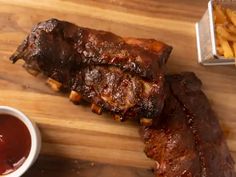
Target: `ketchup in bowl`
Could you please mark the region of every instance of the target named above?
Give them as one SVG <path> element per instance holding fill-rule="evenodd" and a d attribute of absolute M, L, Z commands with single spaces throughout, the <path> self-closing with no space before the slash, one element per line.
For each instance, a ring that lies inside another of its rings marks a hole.
<path fill-rule="evenodd" d="M 15 117 L 11 115 L 5 114 L 0 114 L 0 175 L 6 175 L 18 169 L 24 162 L 28 156 L 30 151 L 31 145 L 31 136 L 29 131 L 25 124 L 22 121 Z"/>

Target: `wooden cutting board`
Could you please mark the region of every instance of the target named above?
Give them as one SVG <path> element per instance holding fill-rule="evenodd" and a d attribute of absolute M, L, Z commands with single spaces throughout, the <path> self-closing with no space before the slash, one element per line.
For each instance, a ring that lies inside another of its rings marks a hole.
<path fill-rule="evenodd" d="M 95 0 L 42 0 L 38 1 L 32 0 L 0 0 L 0 105 L 5 105 L 12 106 L 22 111 L 26 114 L 33 120 L 37 122 L 41 130 L 43 139 L 42 154 L 58 155 L 73 158 L 96 161 L 129 166 L 149 168 L 153 165 L 153 162 L 145 157 L 143 150 L 144 146 L 140 138 L 138 130 L 138 125 L 132 122 L 120 123 L 113 121 L 110 115 L 106 114 L 99 116 L 91 113 L 89 106 L 77 106 L 70 103 L 68 99 L 68 95 L 63 95 L 59 93 L 55 93 L 48 88 L 45 83 L 46 78 L 40 77 L 36 78 L 30 75 L 21 67 L 22 63 L 20 62 L 14 65 L 9 62 L 9 57 L 30 30 L 33 25 L 40 21 L 48 19 L 53 17 L 70 21 L 82 26 L 110 31 L 123 36 L 127 36 L 158 39 L 172 45 L 174 49 L 168 63 L 169 72 L 192 71 L 196 73 L 203 83 L 203 89 L 207 95 L 220 121 L 230 148 L 234 157 L 236 157 L 236 72 L 235 66 L 203 67 L 197 63 L 197 57 L 194 25 L 200 18 L 207 7 L 207 0 L 198 0 L 194 1 L 182 0 L 177 1 L 173 0 Z"/>

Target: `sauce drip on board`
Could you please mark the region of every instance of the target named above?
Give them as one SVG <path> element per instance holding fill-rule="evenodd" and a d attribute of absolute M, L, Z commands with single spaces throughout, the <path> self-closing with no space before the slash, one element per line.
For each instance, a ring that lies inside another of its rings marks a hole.
<path fill-rule="evenodd" d="M 29 131 L 26 126 L 22 121 L 15 117 L 11 115 L 5 114 L 0 114 L 0 175 L 5 175 L 10 173 L 14 171 L 20 167 L 24 162 L 28 156 L 30 151 L 31 145 L 31 137 Z"/>

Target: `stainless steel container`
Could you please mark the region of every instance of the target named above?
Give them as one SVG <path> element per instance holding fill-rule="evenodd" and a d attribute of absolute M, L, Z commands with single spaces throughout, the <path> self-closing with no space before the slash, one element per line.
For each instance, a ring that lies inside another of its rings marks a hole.
<path fill-rule="evenodd" d="M 198 58 L 198 62 L 204 65 L 235 65 L 235 60 L 234 58 L 230 59 L 226 58 L 217 54 L 216 46 L 215 33 L 215 29 L 213 13 L 213 4 L 216 2 L 220 4 L 224 7 L 229 7 L 236 10 L 236 0 L 230 0 L 220 1 L 210 0 L 208 4 L 208 8 L 202 18 L 197 24 L 196 22 L 196 34 L 197 42 Z"/>

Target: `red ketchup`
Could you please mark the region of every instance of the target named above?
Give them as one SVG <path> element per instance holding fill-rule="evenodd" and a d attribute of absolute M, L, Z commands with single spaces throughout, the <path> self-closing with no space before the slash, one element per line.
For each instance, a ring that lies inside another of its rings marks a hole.
<path fill-rule="evenodd" d="M 30 151 L 31 145 L 31 137 L 29 131 L 26 126 L 22 121 L 15 117 L 10 115 L 4 114 L 0 114 L 0 175 L 5 175 L 10 173 L 14 171 L 20 167 L 24 162 L 28 156 Z"/>

